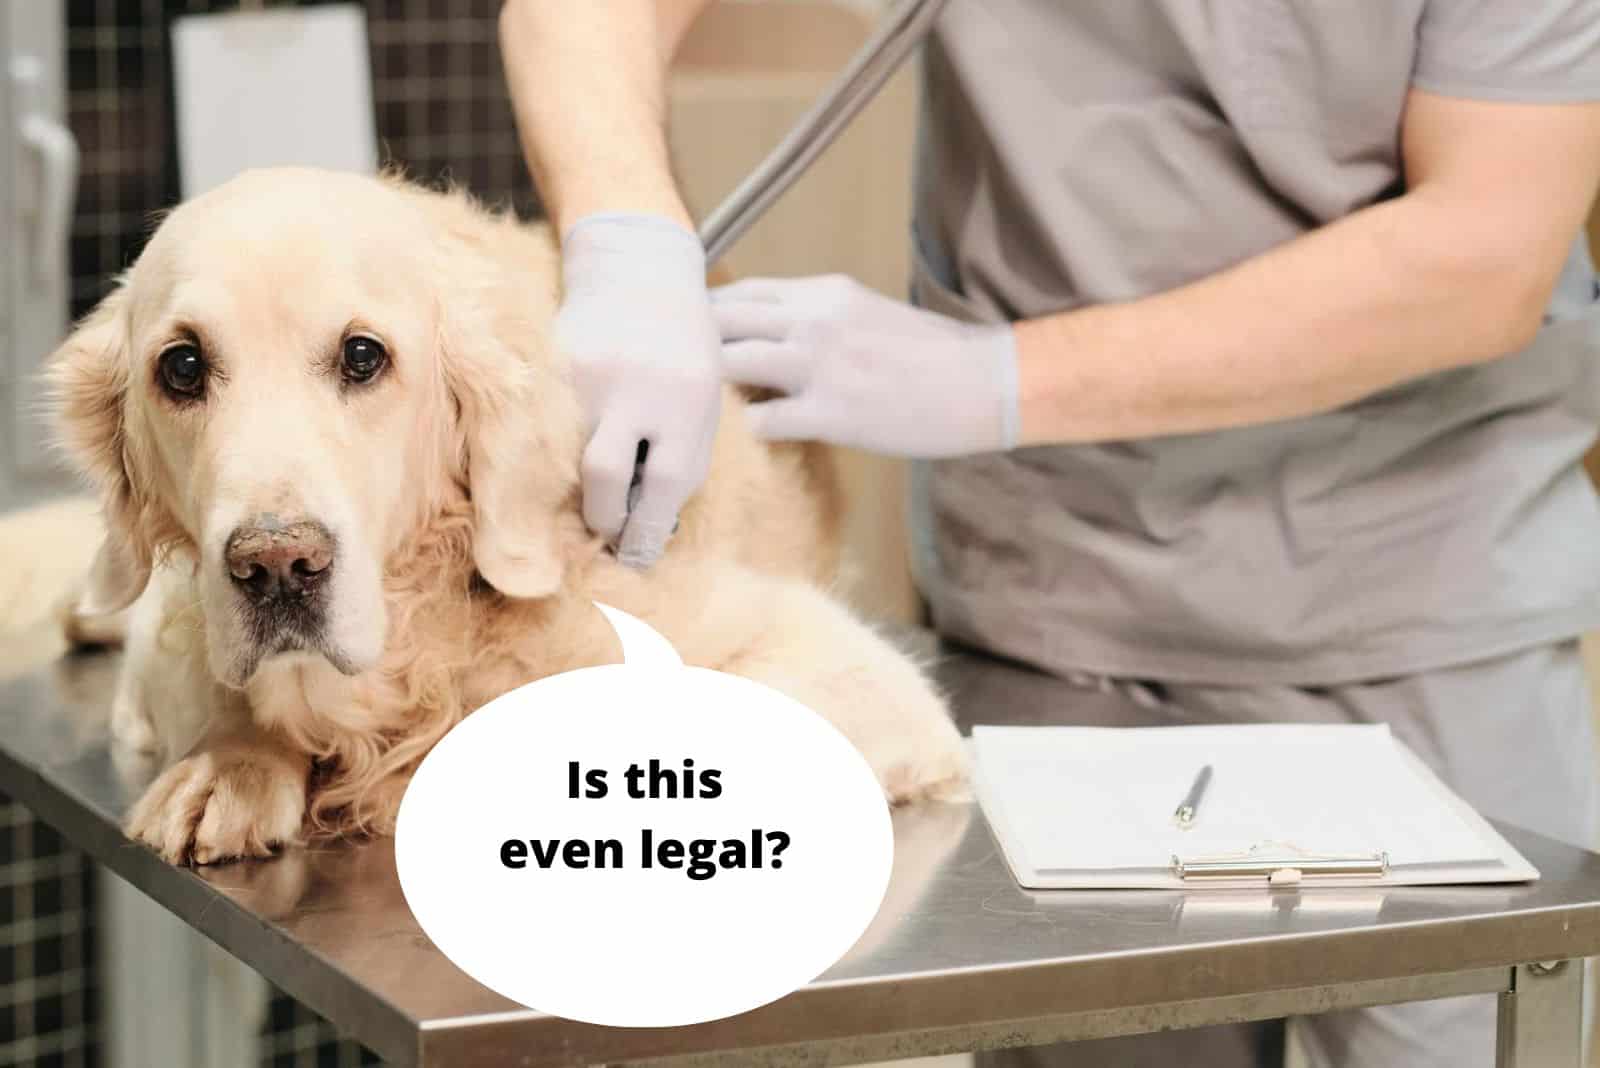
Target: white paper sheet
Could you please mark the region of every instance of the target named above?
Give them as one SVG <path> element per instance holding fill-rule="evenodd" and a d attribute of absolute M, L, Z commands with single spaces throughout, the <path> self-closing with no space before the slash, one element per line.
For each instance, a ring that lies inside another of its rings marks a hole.
<path fill-rule="evenodd" d="M 1124 729 L 1057 727 L 977 727 L 972 734 L 990 823 L 1004 825 L 1023 866 L 1041 874 L 1167 868 L 1173 855 L 1188 859 L 1241 853 L 1267 843 L 1286 845 L 1310 854 L 1363 855 L 1387 851 L 1392 868 L 1496 862 L 1501 846 L 1483 835 L 1481 822 L 1464 817 L 1457 802 L 1406 753 L 1383 725 L 1253 725 Z M 1206 763 L 1215 769 L 1191 830 L 1177 828 L 1172 816 Z"/>

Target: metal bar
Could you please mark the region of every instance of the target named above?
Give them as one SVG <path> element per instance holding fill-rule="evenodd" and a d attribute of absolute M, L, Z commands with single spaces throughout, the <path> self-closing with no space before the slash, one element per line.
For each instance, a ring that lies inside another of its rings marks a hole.
<path fill-rule="evenodd" d="M 979 1025 L 919 1029 L 639 1059 L 623 1058 L 607 1063 L 648 1065 L 652 1068 L 741 1068 L 746 1065 L 846 1065 L 992 1049 L 1022 1047 L 1280 1018 L 1431 999 L 1506 992 L 1512 973 L 1502 966 L 1455 972 L 1314 986 L 1045 1017 L 997 1020 Z M 527 1056 L 529 1044 L 516 1019 L 509 1016 L 498 1025 L 478 1023 L 469 1027 L 429 1026 L 423 1029 L 420 1065 L 442 1068 L 506 1061 Z M 567 1064 L 560 1051 L 547 1051 L 550 1056 L 530 1058 L 526 1063 L 555 1067 Z"/>
<path fill-rule="evenodd" d="M 929 33 L 947 0 L 903 0 L 817 101 L 766 158 L 707 217 L 699 229 L 709 265 L 720 258 L 816 160 L 875 95 Z"/>
<path fill-rule="evenodd" d="M 1512 969 L 1511 989 L 1500 995 L 1497 1042 L 1497 1068 L 1580 1068 L 1582 1061 L 1582 1022 L 1584 961 L 1576 959 L 1520 965 Z"/>
<path fill-rule="evenodd" d="M 1133 1013 L 1118 1011 L 999 1023 L 982 1027 L 901 1033 L 832 1043 L 660 1059 L 647 1062 L 652 1068 L 733 1068 L 749 1064 L 841 1065 L 989 1049 L 1040 1045 L 1280 1018 L 1439 998 L 1504 992 L 1510 981 L 1507 969 L 1497 968 L 1436 975 L 1331 985 L 1150 1006 Z"/>
<path fill-rule="evenodd" d="M 1185 881 L 1260 879 L 1271 881 L 1280 873 L 1288 871 L 1307 877 L 1382 877 L 1388 870 L 1387 854 L 1380 853 L 1368 856 L 1334 857 L 1249 857 L 1222 859 L 1184 860 L 1176 856 L 1172 857 L 1171 866 L 1177 877 Z"/>

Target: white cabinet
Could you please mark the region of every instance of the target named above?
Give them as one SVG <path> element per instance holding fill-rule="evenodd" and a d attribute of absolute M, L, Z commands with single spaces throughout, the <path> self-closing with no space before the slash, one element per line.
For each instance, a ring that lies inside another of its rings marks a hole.
<path fill-rule="evenodd" d="M 65 122 L 63 11 L 60 0 L 0 0 L 0 509 L 60 488 L 61 478 L 52 468 L 39 415 L 37 376 L 42 359 L 59 341 L 67 327 L 69 292 L 68 239 L 76 193 L 78 151 Z"/>

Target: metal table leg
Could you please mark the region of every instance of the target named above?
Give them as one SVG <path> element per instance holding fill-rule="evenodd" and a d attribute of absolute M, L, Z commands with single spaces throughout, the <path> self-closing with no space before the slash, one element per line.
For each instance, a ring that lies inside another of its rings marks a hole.
<path fill-rule="evenodd" d="M 1512 971 L 1510 990 L 1500 995 L 1499 1004 L 1497 1050 L 1497 1068 L 1582 1068 L 1583 960 L 1562 960 L 1516 966 Z"/>

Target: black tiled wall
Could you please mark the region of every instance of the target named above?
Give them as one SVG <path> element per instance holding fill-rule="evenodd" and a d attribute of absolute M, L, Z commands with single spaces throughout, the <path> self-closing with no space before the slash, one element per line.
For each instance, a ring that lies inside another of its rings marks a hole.
<path fill-rule="evenodd" d="M 0 797 L 0 1065 L 48 1068 L 82 1068 L 99 1063 L 97 1048 L 92 866 L 20 805 Z"/>
<path fill-rule="evenodd" d="M 83 150 L 83 174 L 71 247 L 73 315 L 81 315 L 105 292 L 108 278 L 132 261 L 148 235 L 151 213 L 174 202 L 178 191 L 170 98 L 169 30 L 177 15 L 235 10 L 240 3 L 211 0 L 67 0 L 69 122 Z M 496 41 L 496 22 L 501 0 L 366 0 L 376 119 L 382 157 L 426 182 L 448 178 L 491 201 L 512 204 L 527 214 L 537 203 L 519 151 Z M 266 0 L 272 6 L 291 6 L 279 0 Z"/>

